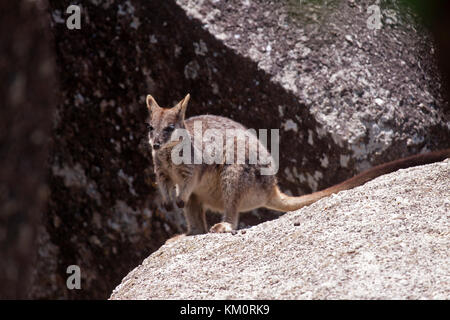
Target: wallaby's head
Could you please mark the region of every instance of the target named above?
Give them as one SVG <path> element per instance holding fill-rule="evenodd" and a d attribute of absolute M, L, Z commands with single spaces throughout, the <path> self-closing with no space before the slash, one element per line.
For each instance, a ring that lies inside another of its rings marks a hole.
<path fill-rule="evenodd" d="M 176 129 L 185 129 L 184 119 L 187 105 L 190 98 L 188 93 L 187 96 L 172 108 L 161 108 L 157 103 L 155 99 L 150 95 L 147 96 L 146 101 L 149 112 L 149 120 L 147 121 L 147 125 L 149 133 L 149 142 L 153 149 L 157 150 L 177 143 L 177 141 L 172 141 L 171 136 Z"/>

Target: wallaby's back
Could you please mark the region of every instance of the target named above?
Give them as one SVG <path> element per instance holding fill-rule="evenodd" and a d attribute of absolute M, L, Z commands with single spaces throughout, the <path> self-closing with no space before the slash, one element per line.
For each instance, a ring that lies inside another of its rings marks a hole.
<path fill-rule="evenodd" d="M 201 124 L 203 141 L 202 148 L 207 149 L 208 142 L 212 141 L 216 144 L 222 143 L 221 147 L 216 145 L 217 149 L 222 152 L 222 157 L 217 158 L 222 160 L 207 164 L 204 158 L 202 163 L 197 165 L 200 173 L 197 185 L 193 192 L 206 207 L 214 211 L 225 212 L 228 203 L 236 203 L 237 212 L 248 211 L 260 207 L 266 200 L 276 183 L 275 175 L 267 175 L 261 174 L 261 168 L 267 168 L 269 163 L 274 163 L 267 149 L 254 134 L 248 131 L 243 125 L 228 118 L 212 115 L 202 115 L 185 119 L 185 125 L 191 136 L 194 144 L 196 137 L 194 130 L 194 123 Z M 244 156 L 243 163 L 238 163 L 239 151 Z M 251 163 L 250 158 L 253 151 L 259 154 L 253 154 L 256 163 Z M 233 149 L 232 153 L 227 153 L 227 146 L 231 144 Z M 234 139 L 227 141 L 227 136 Z M 208 129 L 208 137 L 204 136 Z M 206 150 L 204 154 L 208 154 L 210 150 Z M 242 150 L 238 150 L 240 146 L 243 146 Z"/>

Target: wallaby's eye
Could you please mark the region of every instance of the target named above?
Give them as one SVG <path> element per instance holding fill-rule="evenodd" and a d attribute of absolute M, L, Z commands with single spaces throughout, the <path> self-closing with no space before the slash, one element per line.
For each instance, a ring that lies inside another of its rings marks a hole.
<path fill-rule="evenodd" d="M 153 129 L 153 125 L 152 127 L 151 125 L 147 123 L 146 126 L 149 131 L 153 131 L 154 127 Z"/>
<path fill-rule="evenodd" d="M 172 124 L 171 124 L 163 129 L 165 130 L 163 131 L 169 132 L 173 131 L 175 128 L 176 127 Z"/>

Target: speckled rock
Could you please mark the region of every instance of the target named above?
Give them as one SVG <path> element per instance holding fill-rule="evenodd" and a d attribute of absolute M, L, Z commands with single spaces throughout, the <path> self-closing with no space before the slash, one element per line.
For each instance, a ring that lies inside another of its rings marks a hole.
<path fill-rule="evenodd" d="M 273 114 L 280 127 L 289 123 L 285 130 L 290 130 L 293 138 L 288 134 L 281 137 L 289 140 L 292 160 L 283 167 L 283 179 L 294 180 L 297 186 L 287 185 L 294 193 L 313 188 L 329 183 L 330 169 L 323 163 L 338 163 L 352 171 L 360 171 L 378 163 L 404 156 L 411 153 L 448 146 L 450 134 L 448 103 L 443 100 L 441 82 L 436 68 L 434 55 L 435 47 L 429 33 L 417 23 L 417 19 L 408 8 L 399 6 L 396 1 L 380 3 L 381 23 L 379 30 L 369 28 L 371 14 L 367 9 L 376 2 L 371 0 L 357 1 L 306 1 L 288 0 L 276 1 L 254 0 L 243 1 L 239 0 L 222 1 L 208 0 L 175 0 L 185 10 L 188 15 L 202 22 L 204 28 L 242 56 L 248 57 L 270 76 L 271 80 L 293 94 L 300 104 L 317 123 L 311 123 L 313 128 L 304 125 L 311 121 L 300 114 L 287 115 L 283 113 L 284 105 L 279 103 L 279 114 Z M 306 155 L 303 151 L 319 141 L 329 139 L 327 134 L 331 135 L 333 143 L 343 148 L 338 156 L 325 148 Z M 312 164 L 307 168 L 295 163 L 292 159 L 302 159 L 302 164 Z M 319 159 L 324 160 L 321 167 L 310 163 L 319 163 Z M 297 139 L 306 136 L 307 140 Z"/>
<path fill-rule="evenodd" d="M 53 89 L 55 74 L 53 56 L 50 46 L 49 30 L 46 26 L 45 12 L 41 1 L 18 1 L 0 1 L 0 187 L 0 299 L 17 299 L 26 297 L 29 289 L 30 278 L 34 265 L 36 247 L 36 234 L 48 195 L 48 187 L 46 181 L 48 150 L 48 144 L 55 101 Z"/>
<path fill-rule="evenodd" d="M 53 142 L 49 163 L 50 188 L 51 192 L 50 199 L 38 240 L 39 248 L 32 288 L 29 292 L 29 298 L 72 298 L 105 298 L 122 277 L 145 256 L 155 250 L 169 237 L 181 229 L 173 221 L 181 220 L 178 213 L 166 214 L 159 209 L 150 158 L 150 152 L 145 140 L 144 122 L 147 115 L 143 98 L 149 92 L 158 92 L 156 88 L 165 88 L 163 78 L 167 80 L 172 76 L 158 78 L 152 75 L 170 71 L 170 67 L 165 66 L 163 50 L 174 49 L 174 44 L 169 40 L 166 47 L 153 44 L 152 35 L 160 29 L 159 36 L 168 38 L 169 34 L 164 32 L 163 21 L 148 17 L 147 12 L 171 12 L 169 8 L 144 1 L 83 1 L 81 8 L 81 29 L 69 30 L 66 26 L 68 1 L 51 0 L 49 4 L 49 24 L 53 33 L 59 79 L 58 104 L 54 119 Z M 67 269 L 71 265 L 79 265 L 81 273 L 81 290 L 69 290 L 66 285 Z M 166 16 L 167 22 L 176 19 Z"/>
<path fill-rule="evenodd" d="M 450 267 L 448 261 L 450 253 L 450 158 L 442 162 L 401 170 L 378 178 L 352 190 L 344 191 L 277 219 L 234 234 L 211 234 L 188 237 L 165 245 L 146 259 L 123 279 L 122 283 L 112 292 L 110 299 L 450 299 Z"/>

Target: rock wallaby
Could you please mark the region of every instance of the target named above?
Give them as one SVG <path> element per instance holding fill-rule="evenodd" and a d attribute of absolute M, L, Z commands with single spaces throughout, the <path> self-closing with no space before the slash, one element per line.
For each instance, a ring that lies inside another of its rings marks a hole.
<path fill-rule="evenodd" d="M 149 143 L 152 147 L 153 162 L 158 186 L 164 204 L 169 206 L 174 200 L 178 207 L 183 208 L 188 227 L 187 235 L 202 234 L 208 231 L 205 216 L 205 210 L 223 213 L 223 221 L 211 227 L 209 231 L 218 233 L 231 232 L 237 228 L 239 213 L 262 207 L 284 212 L 298 209 L 311 204 L 326 196 L 361 185 L 378 176 L 404 168 L 443 160 L 450 156 L 450 149 L 412 156 L 377 166 L 339 184 L 311 194 L 296 197 L 286 195 L 279 190 L 275 174 L 262 174 L 274 161 L 269 152 L 256 136 L 248 132 L 244 126 L 228 118 L 211 115 L 203 115 L 185 119 L 186 108 L 190 98 L 189 94 L 172 108 L 161 108 L 152 96 L 148 95 L 146 101 L 149 113 L 148 128 Z M 234 132 L 231 140 L 223 138 L 229 130 Z M 198 154 L 203 154 L 203 158 L 198 159 Z M 237 161 L 240 155 L 244 161 Z"/>

